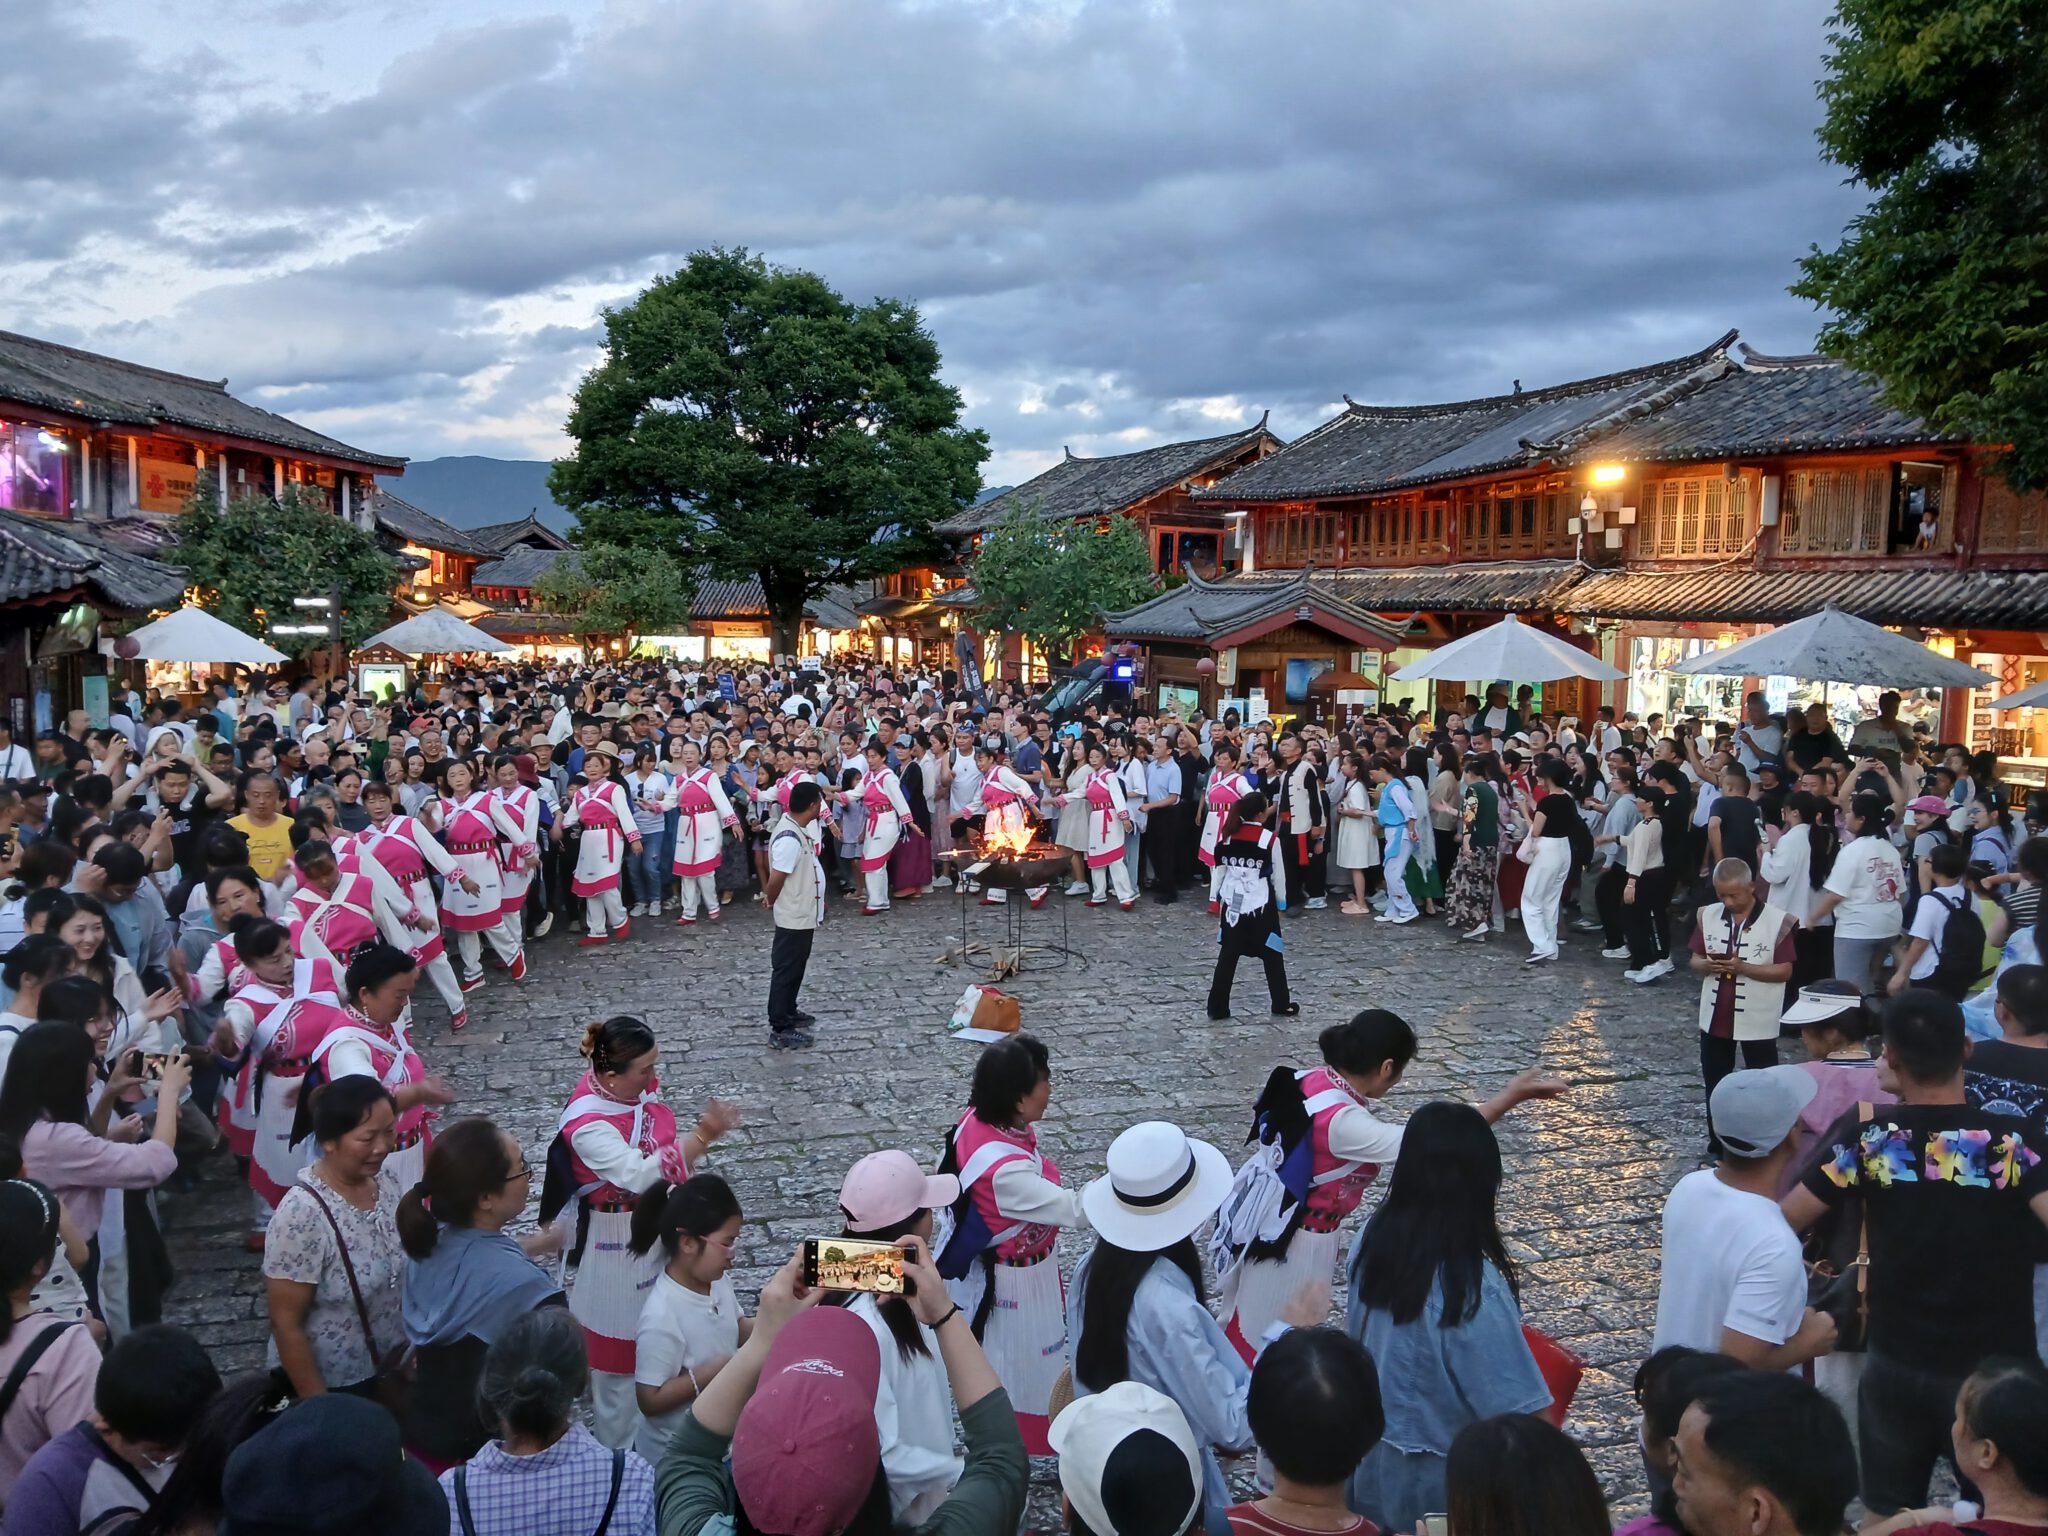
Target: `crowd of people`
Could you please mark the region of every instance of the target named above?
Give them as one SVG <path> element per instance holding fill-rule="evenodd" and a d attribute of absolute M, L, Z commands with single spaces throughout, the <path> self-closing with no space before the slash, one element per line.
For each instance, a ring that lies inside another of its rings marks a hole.
<path fill-rule="evenodd" d="M 900 1248 L 900 1290 L 827 1291 L 792 1253 L 748 1308 L 728 1277 L 753 1229 L 714 1151 L 741 1111 L 707 1096 L 687 1126 L 661 1084 L 656 1032 L 629 1015 L 591 1023 L 550 1145 L 533 1149 L 455 1102 L 415 1042 L 412 996 L 424 976 L 459 1031 L 492 962 L 512 986 L 556 928 L 585 948 L 631 941 L 635 923 L 715 924 L 730 904 L 761 901 L 772 923 L 769 1045 L 810 1046 L 802 975 L 834 890 L 866 919 L 946 885 L 987 902 L 1051 898 L 981 878 L 997 850 L 1067 857 L 1060 898 L 1095 907 L 1206 898 L 1218 954 L 1208 1013 L 1228 1017 L 1237 960 L 1260 958 L 1275 1015 L 1292 1015 L 1283 930 L 1310 912 L 1403 925 L 1434 915 L 1475 944 L 1520 921 L 1539 965 L 1583 930 L 1645 986 L 1673 973 L 1674 934 L 1689 931 L 1712 1159 L 1670 1194 L 1654 1348 L 1636 1377 L 1650 1506 L 1630 1536 L 1816 1536 L 1841 1530 L 2009 1533 L 2048 1525 L 2048 970 L 2041 965 L 2042 805 L 2016 827 L 1993 762 L 1924 743 L 1887 702 L 1852 735 L 1752 696 L 1739 723 L 1547 717 L 1503 686 L 1425 714 L 1401 707 L 1341 729 L 1146 712 L 1107 698 L 1056 722 L 1015 691 L 907 669 L 808 670 L 631 662 L 609 671 L 460 671 L 406 699 L 355 699 L 306 677 L 217 682 L 202 701 L 127 698 L 102 729 L 75 715 L 24 750 L 0 735 L 0 954 L 0 1271 L 12 1303 L 0 1344 L 0 1532 L 626 1532 L 1011 1532 L 1023 1518 L 1030 1455 L 1055 1456 L 1067 1528 L 1096 1535 L 1609 1532 L 1608 1501 L 1564 1424 L 1576 1362 L 1524 1317 L 1525 1280 L 1499 1227 L 1501 1118 L 1569 1088 L 1534 1064 L 1488 1101 L 1381 1112 L 1426 1042 L 1379 1007 L 1320 1031 L 1315 1060 L 1277 1067 L 1251 1106 L 1252 1148 L 1241 1160 L 1159 1119 L 1077 1152 L 1105 1171 L 1076 1187 L 1041 1140 L 1056 1064 L 1043 1042 L 1012 1035 L 977 1058 L 936 1169 L 899 1150 L 862 1158 L 815 1230 Z M 268 1370 L 224 1383 L 193 1336 L 161 1322 L 171 1271 L 156 1215 L 217 1154 L 244 1171 L 269 1323 Z M 1942 1459 L 1976 1513 L 1923 1508 Z M 1061 1232 L 1088 1242 L 1063 1274 Z M 1775 1064 L 1788 1031 L 1810 1059 Z"/>

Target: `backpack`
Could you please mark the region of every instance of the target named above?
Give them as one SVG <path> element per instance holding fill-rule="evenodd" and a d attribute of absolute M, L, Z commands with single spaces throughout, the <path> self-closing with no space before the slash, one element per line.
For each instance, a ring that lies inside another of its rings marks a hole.
<path fill-rule="evenodd" d="M 1247 1140 L 1257 1146 L 1237 1172 L 1220 1208 L 1207 1248 L 1209 1261 L 1221 1279 L 1246 1261 L 1281 1257 L 1302 1220 L 1306 1202 L 1317 1182 L 1314 1175 L 1313 1117 L 1317 1106 L 1303 1095 L 1300 1080 L 1290 1067 L 1275 1067 L 1254 1108 L 1254 1123 Z M 1348 1176 L 1356 1167 L 1347 1163 L 1325 1178 Z"/>
<path fill-rule="evenodd" d="M 1566 828 L 1572 866 L 1580 868 L 1590 867 L 1594 860 L 1595 846 L 1591 830 L 1583 816 L 1575 813 L 1569 820 Z"/>
<path fill-rule="evenodd" d="M 1966 891 L 1960 886 L 1954 888 L 1963 893 L 1955 903 L 1948 902 L 1939 888 L 1925 894 L 1948 910 L 1936 944 L 1937 954 L 1936 967 L 1922 984 L 1959 1002 L 1969 993 L 1983 974 L 1983 954 L 1987 939 L 1985 927 Z"/>

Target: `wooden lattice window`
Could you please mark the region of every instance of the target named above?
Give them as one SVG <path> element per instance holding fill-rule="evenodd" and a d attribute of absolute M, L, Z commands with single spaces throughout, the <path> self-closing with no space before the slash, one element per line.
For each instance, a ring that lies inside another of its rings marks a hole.
<path fill-rule="evenodd" d="M 1779 541 L 1780 552 L 1791 554 L 1884 554 L 1887 550 L 1893 467 L 1886 465 L 1796 471 L 1787 476 Z"/>
<path fill-rule="evenodd" d="M 2018 491 L 2002 478 L 1989 478 L 1984 483 L 1979 522 L 1978 549 L 1982 553 L 2005 554 L 2038 554 L 2048 547 L 2048 493 Z"/>
<path fill-rule="evenodd" d="M 1730 480 L 1718 472 L 1700 476 L 1647 482 L 1642 490 L 1638 538 L 1640 553 L 1649 558 L 1715 557 L 1737 554 L 1745 548 L 1751 534 L 1750 481 L 1746 476 Z"/>

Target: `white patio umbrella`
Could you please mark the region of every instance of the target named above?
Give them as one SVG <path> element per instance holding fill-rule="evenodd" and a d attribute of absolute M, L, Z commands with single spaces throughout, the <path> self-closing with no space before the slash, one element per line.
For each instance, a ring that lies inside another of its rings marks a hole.
<path fill-rule="evenodd" d="M 2042 682 L 2023 689 L 1992 702 L 1991 709 L 2008 710 L 2031 707 L 2038 708 L 2048 708 L 2048 682 Z"/>
<path fill-rule="evenodd" d="M 1424 658 L 1393 673 L 1391 681 L 1408 682 L 1439 678 L 1458 680 L 1481 679 L 1538 682 L 1574 677 L 1603 682 L 1622 680 L 1626 674 L 1587 652 L 1546 631 L 1522 623 L 1511 614 L 1495 624 L 1430 651 Z"/>
<path fill-rule="evenodd" d="M 281 663 L 289 659 L 286 654 L 201 609 L 189 605 L 133 631 L 126 638 L 136 643 L 136 659 L 175 663 L 261 665 Z"/>
<path fill-rule="evenodd" d="M 411 655 L 437 655 L 472 652 L 509 652 L 517 648 L 444 610 L 432 609 L 384 630 L 363 643 L 363 650 L 381 644 Z"/>
<path fill-rule="evenodd" d="M 1667 669 L 1674 675 L 1775 676 L 1894 688 L 1978 688 L 1995 683 L 1995 679 L 1963 663 L 1942 656 L 1907 637 L 1829 606 L 1819 613 L 1773 629 L 1735 645 L 1687 659 Z"/>

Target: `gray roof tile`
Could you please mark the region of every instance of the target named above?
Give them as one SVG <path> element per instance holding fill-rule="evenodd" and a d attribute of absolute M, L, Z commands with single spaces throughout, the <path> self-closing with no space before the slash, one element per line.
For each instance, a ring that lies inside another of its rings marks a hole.
<path fill-rule="evenodd" d="M 493 547 L 480 542 L 472 532 L 461 530 L 388 491 L 380 489 L 376 494 L 373 515 L 377 526 L 387 533 L 425 547 L 458 554 L 489 557 L 499 552 Z"/>
<path fill-rule="evenodd" d="M 77 524 L 0 511 L 0 602 L 22 601 L 82 589 L 114 608 L 139 610 L 174 605 L 185 587 L 185 573 L 177 566 L 133 553 L 98 535 L 90 524 Z"/>

